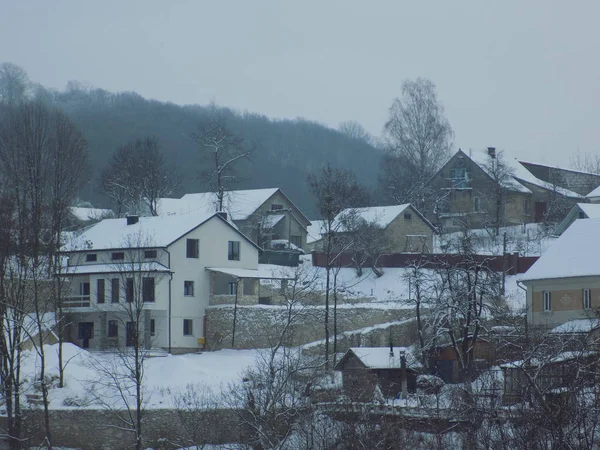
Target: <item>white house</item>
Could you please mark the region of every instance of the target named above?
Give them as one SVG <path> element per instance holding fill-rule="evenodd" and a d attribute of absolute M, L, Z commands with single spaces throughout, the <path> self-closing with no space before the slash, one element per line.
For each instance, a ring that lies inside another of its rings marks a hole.
<path fill-rule="evenodd" d="M 146 347 L 163 348 L 173 352 L 196 351 L 203 348 L 205 328 L 205 310 L 214 296 L 221 294 L 237 300 L 237 288 L 244 289 L 240 294 L 258 296 L 258 260 L 259 248 L 220 213 L 201 215 L 185 215 L 154 217 L 131 216 L 126 218 L 103 220 L 80 235 L 75 245 L 65 253 L 68 257 L 68 265 L 61 275 L 70 281 L 68 297 L 63 302 L 67 320 L 71 325 L 65 338 L 83 347 L 97 349 L 133 345 L 133 324 L 126 310 L 135 302 L 143 305 L 143 342 Z M 240 287 L 240 278 L 251 280 Z"/>

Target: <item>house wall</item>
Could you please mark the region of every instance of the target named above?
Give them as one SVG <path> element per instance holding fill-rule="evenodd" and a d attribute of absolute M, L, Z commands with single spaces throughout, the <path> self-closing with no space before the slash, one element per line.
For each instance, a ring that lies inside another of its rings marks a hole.
<path fill-rule="evenodd" d="M 259 225 L 264 215 L 279 214 L 286 216 L 277 225 L 274 231 L 278 239 L 290 240 L 290 236 L 298 236 L 300 241 L 300 247 L 306 250 L 307 227 L 310 223 L 303 218 L 301 213 L 281 192 L 277 191 L 250 216 L 244 220 L 234 221 L 240 230 L 256 243 L 259 243 Z M 283 205 L 283 210 L 273 211 L 271 208 L 272 204 Z M 291 215 L 289 209 L 291 209 Z"/>
<path fill-rule="evenodd" d="M 457 153 L 451 159 L 430 181 L 429 186 L 436 194 L 438 201 L 437 212 L 428 211 L 426 217 L 435 224 L 441 226 L 445 232 L 458 229 L 465 225 L 474 228 L 482 228 L 493 219 L 495 212 L 495 185 L 493 180 L 475 163 L 465 155 Z M 507 225 L 533 222 L 533 194 L 508 191 L 505 203 L 505 220 Z M 452 188 L 453 184 L 451 177 L 452 171 L 457 168 L 465 168 L 469 174 L 470 182 L 462 188 Z M 528 212 L 525 209 L 525 199 L 530 199 Z M 479 211 L 475 210 L 476 199 L 479 199 Z"/>
<path fill-rule="evenodd" d="M 551 328 L 571 320 L 596 316 L 595 312 L 600 308 L 600 277 L 577 277 L 579 278 L 545 280 L 526 282 L 527 290 L 527 314 L 529 325 Z M 582 289 L 590 289 L 591 303 L 591 309 L 586 311 L 583 307 Z M 551 292 L 551 311 L 544 311 L 543 291 Z"/>
<path fill-rule="evenodd" d="M 171 343 L 172 347 L 191 349 L 199 349 L 203 346 L 198 344 L 198 338 L 205 336 L 204 325 L 205 308 L 209 305 L 210 295 L 210 272 L 206 271 L 207 267 L 252 269 L 258 269 L 258 249 L 240 236 L 234 229 L 226 225 L 219 218 L 213 218 L 199 228 L 184 236 L 167 248 L 171 254 L 171 268 L 173 272 L 172 287 L 171 324 Z M 186 258 L 186 239 L 199 239 L 199 259 Z M 240 261 L 228 261 L 228 240 L 240 241 Z M 183 319 L 193 319 L 193 334 L 189 336 L 183 336 Z M 194 297 L 184 296 L 184 283 L 186 281 L 194 281 Z"/>
<path fill-rule="evenodd" d="M 430 226 L 424 221 L 414 208 L 410 207 L 388 224 L 385 231 L 391 242 L 391 252 L 431 252 L 433 249 L 433 231 Z M 406 239 L 410 235 L 422 235 L 426 236 L 424 241 L 420 239 L 412 238 Z M 406 213 L 410 214 L 410 219 L 407 218 Z"/>

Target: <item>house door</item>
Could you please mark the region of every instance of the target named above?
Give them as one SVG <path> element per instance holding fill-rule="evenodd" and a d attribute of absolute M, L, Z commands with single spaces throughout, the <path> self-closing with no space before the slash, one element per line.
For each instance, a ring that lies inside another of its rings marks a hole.
<path fill-rule="evenodd" d="M 93 322 L 80 322 L 78 325 L 78 337 L 81 341 L 82 345 L 82 348 L 89 348 L 89 342 L 93 337 Z"/>
<path fill-rule="evenodd" d="M 134 344 L 134 339 L 135 333 L 134 322 L 127 322 L 126 325 L 126 346 L 130 347 L 135 345 Z"/>
<path fill-rule="evenodd" d="M 543 222 L 544 218 L 545 215 L 547 211 L 547 207 L 546 202 L 542 201 L 538 202 L 535 202 L 534 219 L 535 222 L 538 223 Z"/>

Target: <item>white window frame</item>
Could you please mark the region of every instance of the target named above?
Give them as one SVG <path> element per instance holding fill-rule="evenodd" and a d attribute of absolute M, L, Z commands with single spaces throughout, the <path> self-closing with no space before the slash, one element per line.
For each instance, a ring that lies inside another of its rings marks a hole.
<path fill-rule="evenodd" d="M 543 291 L 543 302 L 544 312 L 551 312 L 552 310 L 551 297 L 551 292 L 549 291 Z"/>
<path fill-rule="evenodd" d="M 590 289 L 586 289 L 588 288 L 582 290 L 582 293 L 583 307 L 586 311 L 587 310 L 591 309 L 591 293 Z"/>

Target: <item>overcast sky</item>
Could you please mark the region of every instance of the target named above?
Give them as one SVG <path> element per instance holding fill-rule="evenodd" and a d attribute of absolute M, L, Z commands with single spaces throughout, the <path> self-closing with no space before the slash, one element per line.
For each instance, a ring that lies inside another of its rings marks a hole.
<path fill-rule="evenodd" d="M 34 81 L 62 90 L 68 80 L 77 80 L 112 91 L 135 91 L 146 97 L 182 104 L 196 103 L 205 104 L 213 99 L 220 105 L 261 113 L 274 118 L 302 117 L 336 127 L 339 122 L 354 119 L 379 136 L 393 98 L 400 95 L 402 80 L 422 76 L 433 80 L 455 132 L 455 147 L 478 149 L 492 145 L 525 159 L 549 163 L 567 163 L 571 152 L 600 152 L 600 2 L 552 1 L 437 1 L 241 1 L 118 1 L 0 0 L 0 61 L 10 61 L 23 67 Z"/>

